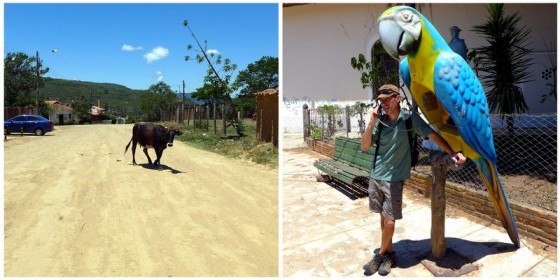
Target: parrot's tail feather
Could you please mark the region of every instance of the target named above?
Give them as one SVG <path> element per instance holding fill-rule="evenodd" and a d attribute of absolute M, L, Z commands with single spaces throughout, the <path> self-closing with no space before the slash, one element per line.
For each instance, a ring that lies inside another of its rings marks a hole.
<path fill-rule="evenodd" d="M 520 242 L 513 214 L 509 206 L 505 192 L 498 175 L 496 167 L 494 164 L 484 159 L 475 160 L 478 167 L 482 179 L 488 191 L 489 196 L 493 204 L 502 224 L 506 230 L 511 240 L 518 249 L 520 246 Z"/>

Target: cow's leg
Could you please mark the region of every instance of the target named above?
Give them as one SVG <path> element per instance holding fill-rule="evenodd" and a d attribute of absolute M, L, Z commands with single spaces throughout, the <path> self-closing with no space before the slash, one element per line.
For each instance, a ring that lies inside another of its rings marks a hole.
<path fill-rule="evenodd" d="M 135 152 L 137 144 L 137 141 L 133 140 L 132 147 L 133 161 L 133 165 L 137 165 L 136 161 L 135 160 Z"/>
<path fill-rule="evenodd" d="M 152 161 L 148 153 L 148 148 L 144 148 L 143 150 L 149 162 L 149 164 L 152 164 Z"/>
<path fill-rule="evenodd" d="M 156 154 L 157 158 L 155 162 L 154 161 L 154 165 L 158 165 L 160 164 L 160 160 L 162 155 L 163 149 L 156 149 Z"/>

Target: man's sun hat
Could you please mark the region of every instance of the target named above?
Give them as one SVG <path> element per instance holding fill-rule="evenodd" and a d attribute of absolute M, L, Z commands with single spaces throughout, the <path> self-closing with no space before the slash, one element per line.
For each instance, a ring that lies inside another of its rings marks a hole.
<path fill-rule="evenodd" d="M 392 84 L 385 84 L 379 88 L 375 94 L 374 99 L 382 99 L 393 96 L 394 95 L 398 95 L 400 94 L 399 89 L 398 87 Z"/>

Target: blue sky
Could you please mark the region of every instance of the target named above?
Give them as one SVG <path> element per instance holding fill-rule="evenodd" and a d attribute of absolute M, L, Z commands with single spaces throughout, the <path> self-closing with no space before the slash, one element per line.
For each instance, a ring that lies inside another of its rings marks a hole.
<path fill-rule="evenodd" d="M 278 57 L 278 3 L 262 4 L 251 3 L 219 4 L 172 3 L 168 4 L 105 4 L 101 3 L 87 4 L 10 4 L 4 4 L 4 56 L 9 52 L 23 52 L 34 57 L 37 50 L 44 66 L 49 67 L 48 77 L 85 81 L 115 83 L 134 89 L 145 89 L 161 80 L 170 85 L 174 91 L 178 91 L 184 79 L 186 84 L 186 91 L 191 92 L 202 86 L 208 66 L 194 61 L 184 62 L 185 55 L 196 57 L 196 43 L 188 30 L 183 25 L 183 20 L 188 19 L 191 28 L 201 43 L 208 42 L 207 48 L 217 52 L 237 65 L 237 73 L 264 56 Z M 193 44 L 193 50 L 187 51 L 187 44 Z M 51 49 L 58 49 L 57 53 L 52 53 Z"/>

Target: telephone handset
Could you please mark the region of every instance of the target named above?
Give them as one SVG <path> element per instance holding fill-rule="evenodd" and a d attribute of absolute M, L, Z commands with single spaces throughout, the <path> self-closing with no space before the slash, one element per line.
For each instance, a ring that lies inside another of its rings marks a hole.
<path fill-rule="evenodd" d="M 382 116 L 383 112 L 382 106 L 379 104 L 377 110 L 377 117 L 380 118 Z"/>

